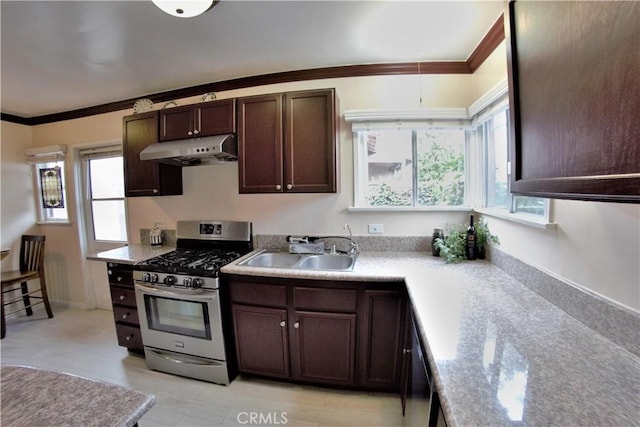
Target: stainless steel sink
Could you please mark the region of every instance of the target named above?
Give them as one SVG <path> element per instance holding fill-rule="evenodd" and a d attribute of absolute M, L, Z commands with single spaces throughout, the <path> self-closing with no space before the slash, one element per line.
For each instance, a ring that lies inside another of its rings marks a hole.
<path fill-rule="evenodd" d="M 239 263 L 240 266 L 294 269 L 344 271 L 352 270 L 356 262 L 357 256 L 348 254 L 325 254 L 315 255 L 293 254 L 285 252 L 264 250 Z"/>
<path fill-rule="evenodd" d="M 301 260 L 297 267 L 304 269 L 329 270 L 347 270 L 352 269 L 355 263 L 355 257 L 345 254 L 327 254 L 325 255 L 310 255 Z"/>
<path fill-rule="evenodd" d="M 293 266 L 300 261 L 302 257 L 301 255 L 281 252 L 263 252 L 240 264 L 256 267 L 288 268 Z"/>

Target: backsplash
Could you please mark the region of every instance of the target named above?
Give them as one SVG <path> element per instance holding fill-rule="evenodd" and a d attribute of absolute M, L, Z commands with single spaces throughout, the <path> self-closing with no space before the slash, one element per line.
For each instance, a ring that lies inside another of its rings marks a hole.
<path fill-rule="evenodd" d="M 634 354 L 640 357 L 640 313 L 569 282 L 559 279 L 500 250 L 497 246 L 492 246 L 490 252 L 491 263 L 495 265 L 506 273 L 515 278 L 534 292 L 601 335 Z"/>
<path fill-rule="evenodd" d="M 430 237 L 400 236 L 382 236 L 354 235 L 353 240 L 358 244 L 360 251 L 392 251 L 399 252 L 403 251 L 426 252 L 430 252 Z M 259 249 L 288 250 L 287 235 L 254 235 L 254 248 Z M 323 240 L 327 249 L 334 243 L 338 250 L 348 250 L 349 246 L 349 242 L 343 238 L 329 238 Z"/>

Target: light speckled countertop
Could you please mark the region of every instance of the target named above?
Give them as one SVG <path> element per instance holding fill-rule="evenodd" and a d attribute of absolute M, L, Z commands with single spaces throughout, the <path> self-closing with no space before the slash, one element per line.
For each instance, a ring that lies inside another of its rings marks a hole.
<path fill-rule="evenodd" d="M 88 255 L 86 259 L 98 261 L 112 262 L 126 264 L 134 264 L 137 262 L 141 261 L 173 251 L 176 248 L 172 246 L 164 246 L 154 247 L 150 245 L 134 244 L 110 250 Z"/>
<path fill-rule="evenodd" d="M 480 261 L 449 265 L 425 252 L 363 252 L 351 272 L 311 271 L 237 266 L 248 255 L 222 268 L 223 273 L 262 276 L 338 280 L 405 282 L 423 337 L 443 409 L 449 426 L 551 425 L 566 426 L 640 426 L 640 359 L 582 324 L 488 262 Z"/>
<path fill-rule="evenodd" d="M 108 426 L 129 427 L 135 425 L 140 419 L 155 403 L 154 395 L 139 392 L 120 386 L 64 373 L 29 367 L 5 365 L 1 367 L 1 385 L 2 389 L 1 400 L 2 409 L 1 420 L 3 426 L 96 426 L 104 427 Z"/>

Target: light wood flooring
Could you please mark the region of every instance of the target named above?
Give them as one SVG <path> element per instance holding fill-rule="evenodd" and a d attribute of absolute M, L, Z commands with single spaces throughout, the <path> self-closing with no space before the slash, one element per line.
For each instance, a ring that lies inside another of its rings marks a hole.
<path fill-rule="evenodd" d="M 400 399 L 396 394 L 359 392 L 304 386 L 252 378 L 238 377 L 227 387 L 148 370 L 143 357 L 129 352 L 117 344 L 112 312 L 104 310 L 81 311 L 54 307 L 55 318 L 48 320 L 42 311 L 36 311 L 33 316 L 7 319 L 7 337 L 0 342 L 0 359 L 2 364 L 19 364 L 66 372 L 118 384 L 156 395 L 156 405 L 138 422 L 141 427 L 160 426 L 217 426 L 258 425 L 249 422 L 249 413 L 260 413 L 272 421 L 260 425 L 315 426 L 390 426 L 418 425 L 402 417 Z"/>

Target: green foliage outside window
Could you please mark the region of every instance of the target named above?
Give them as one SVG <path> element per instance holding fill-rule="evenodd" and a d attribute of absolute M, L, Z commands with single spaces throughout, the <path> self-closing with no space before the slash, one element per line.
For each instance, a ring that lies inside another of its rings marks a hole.
<path fill-rule="evenodd" d="M 425 206 L 455 206 L 464 204 L 464 154 L 455 152 L 452 148 L 446 147 L 442 144 L 437 142 L 433 136 L 426 134 L 433 141 L 429 141 L 430 149 L 425 151 L 419 150 L 418 159 L 418 205 Z"/>
<path fill-rule="evenodd" d="M 464 204 L 464 170 L 465 164 L 464 153 L 460 152 L 449 145 L 438 141 L 438 137 L 426 131 L 422 136 L 422 140 L 418 143 L 417 166 L 417 195 L 415 204 L 419 206 L 458 206 Z M 395 188 L 385 183 L 380 184 L 370 185 L 368 201 L 371 206 L 412 206 L 412 189 L 401 189 Z"/>

